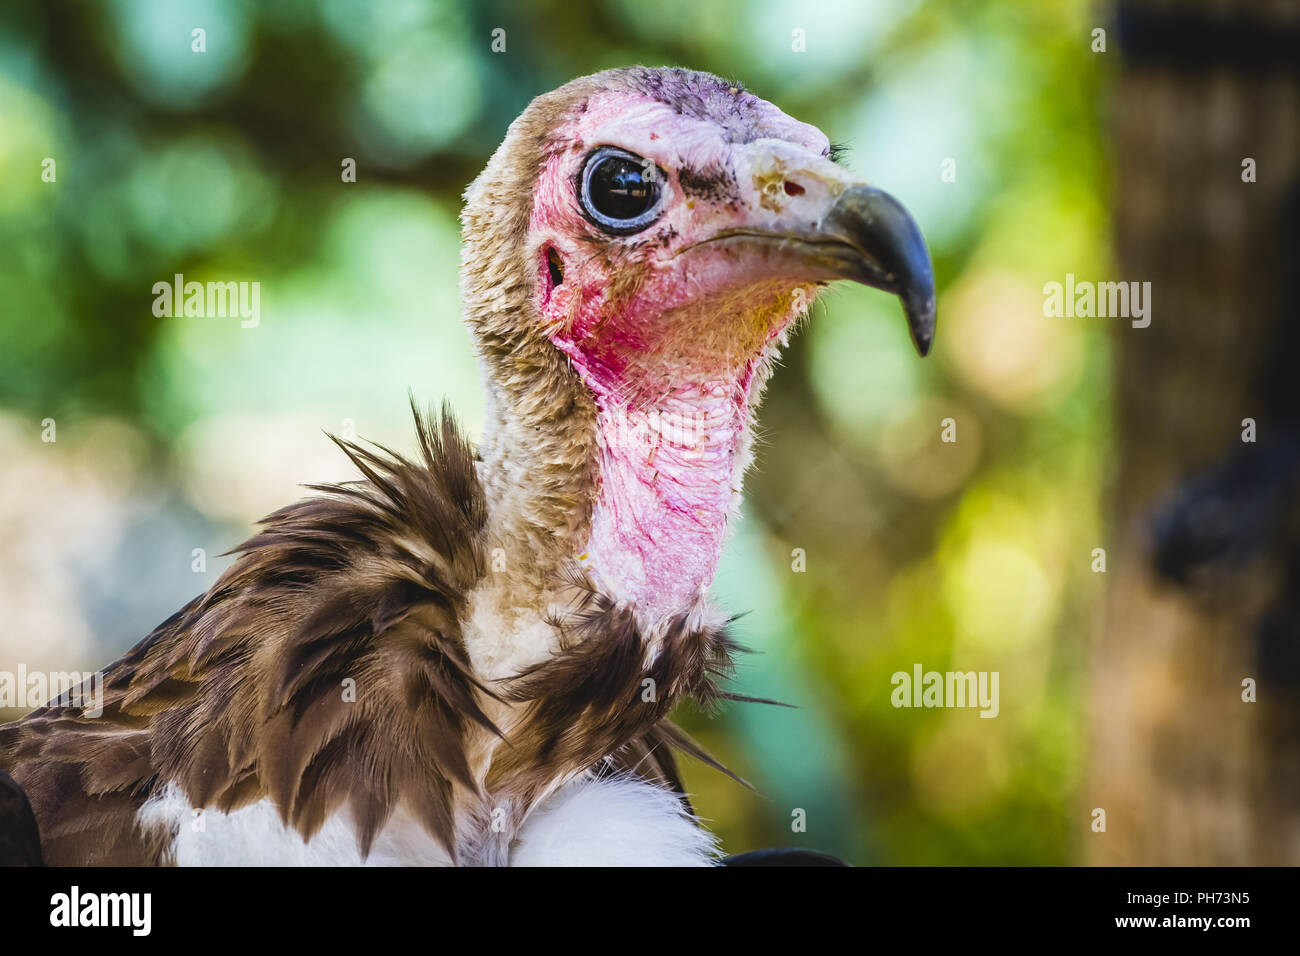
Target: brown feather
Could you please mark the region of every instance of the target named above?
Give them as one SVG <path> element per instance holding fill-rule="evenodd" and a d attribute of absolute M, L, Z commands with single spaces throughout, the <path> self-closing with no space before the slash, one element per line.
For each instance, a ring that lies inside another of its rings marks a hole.
<path fill-rule="evenodd" d="M 270 795 L 290 823 L 308 835 L 346 801 L 356 815 L 363 844 L 373 838 L 399 796 L 435 811 L 436 836 L 450 843 L 449 780 L 472 790 L 462 737 L 470 722 L 491 727 L 479 704 L 483 691 L 469 671 L 457 613 L 484 568 L 480 539 L 485 517 L 481 490 L 474 481 L 473 452 L 446 415 L 436 429 L 417 414 L 421 462 L 342 446 L 372 480 L 327 488 L 324 495 L 281 510 L 264 521 L 263 530 L 239 548 L 240 557 L 210 591 L 163 624 L 105 674 L 103 716 L 91 719 L 74 706 L 53 704 L 0 729 L 0 761 L 27 790 L 47 840 L 49 862 L 140 862 L 162 849 L 135 826 L 135 812 L 165 782 L 176 781 L 195 805 L 239 806 Z M 356 680 L 356 702 L 344 701 L 344 680 Z"/>

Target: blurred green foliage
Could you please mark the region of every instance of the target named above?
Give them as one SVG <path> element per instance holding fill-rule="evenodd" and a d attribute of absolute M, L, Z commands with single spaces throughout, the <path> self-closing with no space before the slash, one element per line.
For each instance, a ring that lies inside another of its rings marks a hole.
<path fill-rule="evenodd" d="M 928 233 L 941 286 L 939 335 L 933 359 L 917 361 L 892 300 L 863 288 L 833 289 L 798 339 L 768 394 L 758 472 L 716 588 L 750 647 L 734 689 L 799 705 L 798 711 L 741 704 L 686 724 L 758 789 L 755 794 L 700 766 L 687 768 L 697 807 L 735 851 L 766 845 L 810 845 L 862 863 L 1061 863 L 1076 859 L 1073 794 L 1082 770 L 1081 672 L 1110 434 L 1106 328 L 1041 316 L 1043 282 L 1098 272 L 1107 260 L 1106 157 L 1098 127 L 1105 58 L 1089 52 L 1090 6 L 1080 0 L 1023 3 L 688 0 L 514 3 L 443 0 L 184 0 L 40 0 L 0 11 L 0 454 L 6 455 L 6 562 L 16 568 L 42 553 L 40 572 L 0 586 L 9 632 L 0 636 L 0 658 L 63 635 L 72 655 L 101 664 L 214 579 L 224 561 L 191 568 L 193 548 L 215 555 L 236 543 L 260 514 L 342 467 L 320 428 L 410 447 L 405 398 L 451 399 L 471 433 L 482 425 L 478 372 L 456 310 L 458 196 L 528 100 L 576 75 L 635 62 L 684 65 L 728 75 L 849 147 L 849 166 L 901 198 Z M 155 318 L 151 287 L 174 276 L 261 281 L 263 322 L 254 330 L 230 320 Z M 933 668 L 1000 672 L 1001 714 L 987 721 L 972 710 L 898 710 L 890 704 L 892 673 Z M 59 421 L 59 451 L 39 445 L 40 421 Z M 75 495 L 77 524 L 52 528 L 45 515 L 66 514 Z M 957 421 L 958 442 L 937 442 L 943 418 Z M 357 183 L 340 182 L 343 158 L 356 158 Z M 206 53 L 191 50 L 193 28 L 206 30 Z M 794 810 L 806 811 L 806 832 L 791 832 Z M 495 28 L 505 29 L 506 52 L 490 48 Z M 45 158 L 56 160 L 56 182 L 41 179 Z"/>

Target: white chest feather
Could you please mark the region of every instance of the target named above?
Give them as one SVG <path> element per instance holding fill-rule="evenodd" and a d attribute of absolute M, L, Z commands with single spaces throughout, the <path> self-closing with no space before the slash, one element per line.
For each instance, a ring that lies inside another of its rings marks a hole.
<path fill-rule="evenodd" d="M 511 866 L 710 866 L 717 855 L 716 839 L 686 814 L 675 794 L 637 779 L 616 778 L 584 779 L 570 783 L 537 807 L 525 822 L 510 852 Z M 167 828 L 173 832 L 172 855 L 177 866 L 449 866 L 448 854 L 412 819 L 399 810 L 376 839 L 370 855 L 362 860 L 346 813 L 331 818 L 309 842 L 283 824 L 274 805 L 265 800 L 225 815 L 215 810 L 195 811 L 175 784 L 140 810 L 142 826 Z"/>

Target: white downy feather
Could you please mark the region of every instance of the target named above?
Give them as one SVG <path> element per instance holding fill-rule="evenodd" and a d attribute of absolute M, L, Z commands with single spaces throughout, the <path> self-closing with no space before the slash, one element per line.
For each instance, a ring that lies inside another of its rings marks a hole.
<path fill-rule="evenodd" d="M 510 853 L 511 866 L 708 866 L 717 858 L 716 838 L 688 815 L 676 795 L 655 785 L 624 776 L 599 779 L 582 778 L 563 787 L 534 810 L 524 824 Z M 140 809 L 140 823 L 147 828 L 163 827 L 173 832 L 172 857 L 179 866 L 441 866 L 451 862 L 442 847 L 400 808 L 375 840 L 370 854 L 363 862 L 346 813 L 333 816 L 308 843 L 282 822 L 274 805 L 267 799 L 225 815 L 215 810 L 195 811 L 175 783 Z"/>

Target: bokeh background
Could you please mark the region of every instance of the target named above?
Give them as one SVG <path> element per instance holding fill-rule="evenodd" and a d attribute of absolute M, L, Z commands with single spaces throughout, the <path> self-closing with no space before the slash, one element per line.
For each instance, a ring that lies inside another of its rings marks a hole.
<path fill-rule="evenodd" d="M 323 430 L 412 447 L 407 399 L 452 402 L 471 435 L 481 430 L 483 395 L 456 296 L 459 195 L 528 100 L 576 75 L 626 63 L 681 64 L 730 76 L 847 146 L 849 166 L 903 200 L 927 233 L 940 286 L 940 332 L 932 358 L 918 361 L 892 298 L 860 287 L 833 289 L 791 350 L 766 399 L 759 464 L 715 588 L 751 648 L 733 689 L 798 705 L 797 711 L 734 703 L 713 719 L 687 711 L 681 719 L 726 763 L 757 786 L 753 794 L 700 765 L 686 768 L 697 806 L 733 852 L 768 845 L 811 845 L 861 863 L 1044 864 L 1083 861 L 1088 825 L 1086 655 L 1104 577 L 1093 572 L 1113 466 L 1112 345 L 1116 322 L 1044 318 L 1044 281 L 1112 277 L 1110 149 L 1105 95 L 1118 60 L 1092 51 L 1089 31 L 1107 20 L 1083 0 L 985 4 L 916 0 L 503 2 L 324 0 L 40 0 L 0 11 L 0 669 L 93 669 L 116 657 L 218 576 L 257 518 L 301 494 L 299 484 L 352 477 Z M 890 675 L 925 668 L 1001 673 L 1001 714 L 892 708 Z M 155 318 L 151 286 L 179 272 L 189 280 L 261 281 L 261 325 L 245 330 L 236 319 Z M 957 443 L 938 442 L 943 418 L 957 421 Z M 357 183 L 341 183 L 341 162 L 356 159 Z M 206 29 L 206 54 L 191 51 L 192 28 Z M 41 181 L 43 158 L 57 160 L 57 182 Z M 42 420 L 53 418 L 58 441 L 42 442 Z M 806 811 L 806 832 L 791 832 L 794 809 Z M 491 50 L 495 28 L 505 29 L 506 52 Z"/>

